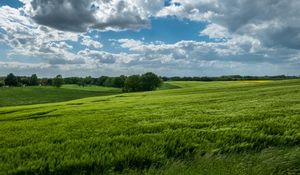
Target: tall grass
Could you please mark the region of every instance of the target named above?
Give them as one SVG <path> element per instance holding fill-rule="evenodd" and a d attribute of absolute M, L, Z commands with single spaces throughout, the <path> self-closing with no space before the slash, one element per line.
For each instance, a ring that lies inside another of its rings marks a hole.
<path fill-rule="evenodd" d="M 296 80 L 262 83 L 220 82 L 203 83 L 199 82 L 175 82 L 170 84 L 179 88 L 152 92 L 123 94 L 100 97 L 94 97 L 66 102 L 17 107 L 4 107 L 0 109 L 0 172 L 12 174 L 102 174 L 273 174 L 299 174 L 300 153 L 299 149 L 300 139 L 300 81 Z"/>

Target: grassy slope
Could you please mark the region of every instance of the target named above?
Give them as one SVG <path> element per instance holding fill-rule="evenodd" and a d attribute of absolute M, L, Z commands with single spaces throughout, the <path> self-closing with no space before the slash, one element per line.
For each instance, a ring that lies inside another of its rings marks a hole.
<path fill-rule="evenodd" d="M 21 173 L 30 173 L 34 172 L 45 173 L 65 173 L 94 172 L 107 174 L 117 172 L 132 174 L 146 173 L 151 174 L 274 174 L 299 173 L 300 155 L 300 80 L 261 83 L 227 82 L 211 82 L 207 83 L 193 82 L 175 82 L 171 84 L 183 88 L 144 93 L 137 93 L 100 97 L 95 97 L 67 102 L 39 105 L 0 108 L 0 172 Z"/>
<path fill-rule="evenodd" d="M 7 106 L 14 106 L 21 105 L 36 104 L 56 102 L 66 101 L 88 97 L 97 96 L 110 95 L 120 93 L 121 89 L 110 88 L 95 86 L 80 87 L 76 85 L 65 85 L 61 88 L 49 87 L 28 87 L 6 88 L 0 88 L 0 107 Z"/>

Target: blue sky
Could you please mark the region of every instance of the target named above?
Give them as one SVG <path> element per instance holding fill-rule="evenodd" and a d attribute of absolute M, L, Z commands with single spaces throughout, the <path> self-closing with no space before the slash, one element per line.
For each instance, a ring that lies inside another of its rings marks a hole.
<path fill-rule="evenodd" d="M 102 38 L 100 38 L 104 45 L 103 49 L 107 51 L 116 52 L 121 51 L 125 49 L 119 48 L 111 47 L 111 43 L 110 40 L 112 39 L 116 40 L 124 38 L 128 38 L 138 40 L 142 40 L 147 43 L 155 42 L 157 41 L 161 41 L 169 44 L 178 42 L 182 40 L 206 41 L 207 42 L 212 40 L 205 36 L 200 36 L 199 31 L 203 30 L 208 23 L 202 22 L 194 22 L 187 19 L 181 19 L 179 20 L 173 17 L 168 17 L 164 18 L 155 18 L 151 19 L 151 28 L 146 28 L 139 31 L 132 31 L 132 30 L 117 32 L 112 31 L 102 32 L 93 32 L 89 35 L 98 35 Z"/>
<path fill-rule="evenodd" d="M 6 75 L 11 72 L 24 75 L 36 73 L 40 76 L 53 76 L 59 73 L 65 76 L 91 76 L 130 74 L 142 73 L 146 71 L 152 71 L 164 76 L 210 76 L 236 74 L 245 75 L 300 75 L 300 53 L 299 49 L 300 35 L 300 15 L 298 11 L 300 3 L 295 0 L 288 2 L 271 2 L 267 0 L 257 1 L 244 0 L 239 3 L 227 0 L 204 1 L 180 0 L 154 0 L 150 2 L 142 0 L 114 0 L 110 1 L 94 0 L 80 0 L 76 1 L 68 0 L 47 0 L 43 1 L 33 0 L 11 0 L 7 1 L 0 1 L 0 76 Z M 231 13 L 235 9 L 236 13 Z"/>
<path fill-rule="evenodd" d="M 23 6 L 23 5 L 20 1 L 16 0 L 6 0 L 8 1 L 4 0 L 6 1 L 0 1 L 0 6 L 2 6 L 7 5 L 15 8 L 19 8 Z"/>

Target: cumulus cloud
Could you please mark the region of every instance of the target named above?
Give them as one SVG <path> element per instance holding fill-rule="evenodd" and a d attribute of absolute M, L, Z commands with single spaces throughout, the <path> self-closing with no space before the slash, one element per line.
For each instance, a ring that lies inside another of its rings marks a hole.
<path fill-rule="evenodd" d="M 172 4 L 160 10 L 157 14 L 157 16 L 161 17 L 168 16 L 175 16 L 179 18 L 186 18 L 195 21 L 208 21 L 213 17 L 218 15 L 219 14 L 215 12 L 212 10 L 218 8 L 217 1 L 215 0 L 210 1 L 204 0 L 199 0 L 195 1 L 191 0 L 187 0 L 177 1 L 171 0 L 169 4 Z"/>
<path fill-rule="evenodd" d="M 79 50 L 78 55 L 80 55 L 84 57 L 91 58 L 91 60 L 92 60 L 98 63 L 112 64 L 115 63 L 117 58 L 116 57 L 114 54 L 112 54 L 105 52 L 93 50 L 86 49 L 81 51 L 80 52 Z"/>
<path fill-rule="evenodd" d="M 227 28 L 224 27 L 220 25 L 212 23 L 213 24 L 209 24 L 204 30 L 200 32 L 200 35 L 208 36 L 213 39 L 220 39 L 218 40 L 226 39 L 231 37 L 227 29 Z"/>
<path fill-rule="evenodd" d="M 16 9 L 6 6 L 4 6 L 0 8 L 0 42 L 4 43 L 10 47 L 10 51 L 7 53 L 7 57 L 11 59 L 22 56 L 26 58 L 30 57 L 32 62 L 42 61 L 41 65 L 42 64 L 58 65 L 59 64 L 63 65 L 70 64 L 84 64 L 84 60 L 73 52 L 73 46 L 68 43 L 71 42 L 77 42 L 79 38 L 79 34 L 68 32 L 56 30 L 45 26 L 40 26 L 33 22 L 30 18 L 26 17 L 20 9 Z M 10 62 L 10 64 L 15 65 L 20 65 L 15 62 Z M 99 46 L 94 43 L 90 43 L 96 46 Z M 23 65 L 31 65 L 32 63 L 25 64 Z M 26 66 L 28 68 L 34 68 L 30 66 Z M 4 64 L 1 65 L 4 67 Z"/>
<path fill-rule="evenodd" d="M 203 63 L 209 64 L 210 63 L 218 63 L 222 62 L 223 65 L 240 64 L 267 64 L 282 65 L 286 64 L 293 65 L 291 64 L 299 65 L 299 50 L 274 49 L 266 48 L 262 46 L 259 40 L 248 36 L 240 36 L 238 35 L 221 42 L 188 41 L 181 41 L 171 44 L 166 44 L 162 42 L 156 42 L 146 43 L 140 40 L 126 39 L 122 39 L 118 40 L 120 47 L 127 49 L 131 52 L 139 55 L 139 63 L 143 64 L 151 62 L 153 64 L 157 66 L 158 64 L 167 65 L 177 65 L 177 67 L 188 67 L 192 64 L 195 70 L 198 65 L 203 65 Z"/>
<path fill-rule="evenodd" d="M 256 75 L 273 74 L 294 74 L 298 71 L 295 70 L 300 67 L 299 62 L 295 65 L 295 61 L 288 60 L 298 52 L 291 53 L 287 53 L 269 49 L 261 50 L 262 49 L 255 39 L 241 36 L 222 42 L 215 42 L 211 43 L 192 41 L 182 41 L 172 44 L 167 44 L 159 42 L 147 43 L 139 40 L 123 39 L 118 40 L 121 47 L 125 48 L 134 53 L 139 55 L 138 64 L 151 68 L 155 67 L 155 69 L 164 68 L 164 73 L 168 75 L 211 75 L 238 74 L 245 75 L 249 74 Z M 135 62 L 131 62 L 133 65 Z"/>
<path fill-rule="evenodd" d="M 82 38 L 81 44 L 85 46 L 94 48 L 98 49 L 104 46 L 99 42 L 94 40 L 89 36 L 85 35 L 83 35 Z"/>
<path fill-rule="evenodd" d="M 167 44 L 159 42 L 153 43 L 145 43 L 141 41 L 137 40 L 129 39 L 120 39 L 118 41 L 121 47 L 129 49 L 131 51 L 138 52 L 138 53 L 146 55 L 146 58 L 151 58 L 160 59 L 161 55 L 165 55 L 172 56 L 172 59 L 168 60 L 177 60 L 181 59 L 190 60 L 213 60 L 222 56 L 232 56 L 241 55 L 245 53 L 244 48 L 239 47 L 239 44 L 244 44 L 244 45 L 248 44 L 248 40 L 233 41 L 229 41 L 225 43 L 207 43 L 203 41 L 202 42 L 194 41 L 180 41 L 176 43 L 172 44 Z"/>
<path fill-rule="evenodd" d="M 4 69 L 6 68 L 13 69 L 15 68 L 20 69 L 36 68 L 40 68 L 41 69 L 50 67 L 50 64 L 36 63 L 32 63 L 16 62 L 17 61 L 6 62 L 0 61 L 0 67 Z"/>
<path fill-rule="evenodd" d="M 143 0 L 77 0 L 21 0 L 25 5 L 25 11 L 36 23 L 66 31 L 80 32 L 84 32 L 89 29 L 104 30 L 122 30 L 131 29 L 136 30 L 150 26 L 149 25 L 149 17 L 154 16 L 164 5 L 164 0 L 155 0 L 153 1 Z"/>
<path fill-rule="evenodd" d="M 245 35 L 258 39 L 265 47 L 284 47 L 290 49 L 300 49 L 300 5 L 300 1 L 296 0 L 285 1 L 277 0 L 262 0 L 258 1 L 248 0 L 235 1 L 229 0 L 200 0 L 196 1 L 192 0 L 172 0 L 171 5 L 161 10 L 158 14 L 161 16 L 166 16 L 170 15 L 197 21 L 206 21 L 212 24 L 204 31 L 201 33 L 216 38 L 223 37 L 215 35 L 227 35 L 227 30 L 230 34 Z"/>
<path fill-rule="evenodd" d="M 224 0 L 171 0 L 169 5 L 164 7 L 164 0 L 79 0 L 75 1 L 69 0 L 22 0 L 24 7 L 17 9 L 6 6 L 0 7 L 0 41 L 10 47 L 7 58 L 0 60 L 0 72 L 24 70 L 43 73 L 42 69 L 55 73 L 67 72 L 71 75 L 79 75 L 91 73 L 95 74 L 100 72 L 110 75 L 140 73 L 146 71 L 153 71 L 165 75 L 207 75 L 238 74 L 270 74 L 299 73 L 300 63 L 300 11 L 300 2 L 293 0 L 288 1 L 270 0 L 253 1 L 247 0 L 236 1 Z M 95 32 L 111 30 L 116 31 L 131 29 L 136 30 L 150 26 L 151 18 L 162 18 L 166 16 L 175 16 L 180 19 L 186 18 L 207 25 L 205 29 L 199 32 L 199 36 L 208 36 L 209 40 L 205 41 L 192 40 L 188 41 L 183 40 L 173 43 L 164 43 L 165 40 L 148 42 L 128 38 L 112 40 L 115 44 L 109 49 L 115 53 L 106 51 L 99 39 L 92 36 Z M 20 57 L 26 58 L 22 63 Z"/>

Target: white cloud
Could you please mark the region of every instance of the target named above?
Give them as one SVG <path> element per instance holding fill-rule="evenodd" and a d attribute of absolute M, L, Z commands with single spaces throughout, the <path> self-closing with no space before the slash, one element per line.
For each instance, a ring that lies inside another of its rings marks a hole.
<path fill-rule="evenodd" d="M 175 16 L 179 18 L 186 18 L 195 21 L 208 21 L 213 17 L 218 15 L 218 14 L 210 10 L 203 10 L 203 3 L 202 3 L 199 1 L 193 1 L 189 2 L 173 2 L 171 5 L 164 8 L 160 10 L 157 14 L 158 17 Z M 177 3 L 182 4 L 180 5 L 176 5 Z M 197 6 L 201 7 L 202 8 L 197 8 Z"/>
<path fill-rule="evenodd" d="M 230 38 L 230 35 L 228 31 L 225 27 L 212 23 L 214 24 L 209 24 L 204 30 L 200 32 L 200 35 L 206 35 L 213 39 L 222 39 L 220 40 Z"/>
<path fill-rule="evenodd" d="M 121 47 L 127 49 L 132 53 L 140 55 L 138 60 L 140 64 L 148 63 L 150 62 L 154 65 L 158 66 L 158 64 L 165 65 L 173 65 L 174 67 L 184 67 L 186 68 L 192 65 L 195 70 L 197 66 L 203 65 L 203 63 L 216 65 L 221 62 L 223 63 L 219 65 L 244 64 L 263 64 L 286 65 L 296 64 L 293 66 L 299 65 L 299 51 L 292 51 L 284 49 L 279 50 L 267 48 L 262 46 L 259 40 L 256 39 L 249 36 L 233 35 L 232 38 L 220 42 L 186 41 L 182 41 L 172 44 L 167 44 L 158 42 L 148 43 L 139 40 L 127 39 L 122 39 L 118 40 Z M 232 71 L 237 70 L 237 68 L 232 68 Z"/>
<path fill-rule="evenodd" d="M 7 6 L 2 6 L 4 7 L 0 7 L 0 27 L 2 30 L 1 35 L 2 41 L 12 48 L 8 54 L 10 56 L 21 55 L 35 57 L 42 57 L 49 60 L 59 58 L 67 60 L 73 60 L 77 58 L 75 54 L 73 54 L 72 50 L 72 46 L 67 43 L 67 41 L 78 42 L 79 35 L 74 33 L 55 30 L 44 26 L 40 26 L 36 24 L 29 18 L 23 15 L 22 14 L 22 10 L 15 9 Z"/>
<path fill-rule="evenodd" d="M 82 39 L 81 44 L 85 46 L 94 48 L 98 49 L 103 47 L 103 46 L 100 42 L 93 40 L 90 36 L 84 35 L 82 35 Z"/>
<path fill-rule="evenodd" d="M 229 0 L 171 0 L 171 6 L 166 7 L 159 12 L 159 16 L 176 16 L 180 18 L 185 18 L 196 21 L 206 21 L 213 24 L 207 26 L 209 27 L 202 32 L 202 33 L 214 38 L 222 36 L 212 36 L 215 35 L 227 35 L 227 30 L 230 34 L 241 35 L 245 35 L 257 39 L 266 47 L 283 47 L 289 49 L 300 49 L 300 5 L 300 1 L 296 0 L 285 1 L 277 0 L 262 0 L 258 1 L 248 0 L 235 1 Z M 222 31 L 220 34 L 220 28 Z"/>
<path fill-rule="evenodd" d="M 25 11 L 36 23 L 66 31 L 84 32 L 90 29 L 105 30 L 116 30 L 114 31 L 130 29 L 135 30 L 149 26 L 149 17 L 154 16 L 164 5 L 164 0 L 155 0 L 151 1 L 147 0 L 109 0 L 111 1 L 103 0 L 79 0 L 75 1 L 71 0 L 42 0 L 44 1 L 36 0 L 21 0 L 25 5 Z"/>
<path fill-rule="evenodd" d="M 11 62 L 0 61 L 0 73 L 16 71 L 30 71 L 64 73 L 71 75 L 90 74 L 95 75 L 101 73 L 110 75 L 140 73 L 147 71 L 153 71 L 165 75 L 210 75 L 233 74 L 272 74 L 297 73 L 300 67 L 300 21 L 299 2 L 295 0 L 288 1 L 268 0 L 256 1 L 244 0 L 240 1 L 218 0 L 174 0 L 170 2 L 173 5 L 163 8 L 163 0 L 125 0 L 88 0 L 84 1 L 58 0 L 22 0 L 25 4 L 24 8 L 16 9 L 6 6 L 0 7 L 0 41 L 12 48 L 7 52 Z M 121 53 L 112 53 L 100 50 L 103 46 L 98 37 L 91 37 L 90 33 L 85 31 L 98 30 L 104 31 L 111 30 L 117 31 L 130 29 L 137 30 L 149 26 L 151 17 L 163 17 L 169 15 L 181 18 L 187 18 L 194 21 L 204 21 L 209 25 L 199 34 L 210 37 L 211 41 L 181 41 L 167 44 L 162 41 L 145 42 L 144 40 L 122 39 L 113 41 L 116 47 L 121 47 Z M 30 62 L 20 61 L 20 57 L 30 58 Z M 77 50 L 79 44 L 87 47 L 83 50 Z M 19 56 L 19 61 L 14 59 Z"/>
<path fill-rule="evenodd" d="M 48 64 L 40 63 L 28 63 L 12 61 L 10 62 L 6 62 L 0 61 L 0 67 L 4 69 L 6 68 L 7 69 L 26 69 L 37 68 L 41 69 L 48 68 L 52 65 Z"/>
<path fill-rule="evenodd" d="M 110 64 L 114 64 L 116 62 L 116 58 L 115 55 L 111 54 L 106 52 L 93 50 L 85 49 L 86 50 L 82 50 L 78 52 L 78 55 L 82 56 L 86 58 L 89 58 L 89 61 L 91 61 L 98 64 L 99 63 Z"/>

